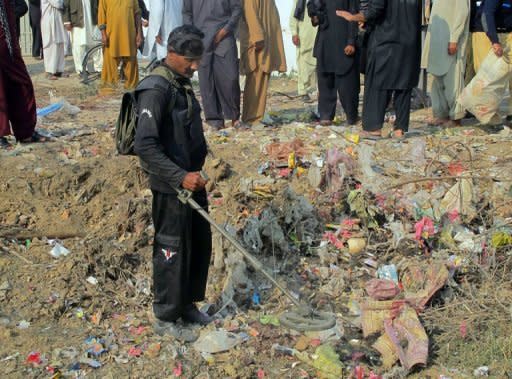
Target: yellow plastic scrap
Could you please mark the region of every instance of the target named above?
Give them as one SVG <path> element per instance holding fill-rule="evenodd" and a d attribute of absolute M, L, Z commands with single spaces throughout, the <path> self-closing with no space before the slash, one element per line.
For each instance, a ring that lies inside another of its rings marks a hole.
<path fill-rule="evenodd" d="M 291 152 L 288 157 L 288 168 L 289 168 L 293 170 L 294 169 L 296 165 L 296 161 L 295 152 Z"/>
<path fill-rule="evenodd" d="M 343 366 L 338 355 L 332 346 L 328 345 L 321 345 L 316 349 L 315 354 L 311 357 L 305 352 L 296 352 L 295 355 L 302 361 L 318 370 L 319 370 L 319 377 L 326 379 L 341 379 L 343 376 Z"/>
<path fill-rule="evenodd" d="M 266 325 L 280 326 L 280 322 L 278 317 L 274 315 L 262 315 L 259 320 L 261 324 Z"/>
<path fill-rule="evenodd" d="M 344 134 L 344 137 L 346 140 L 355 144 L 357 144 L 360 142 L 360 138 L 359 134 L 355 133 L 350 133 L 348 132 Z"/>
<path fill-rule="evenodd" d="M 499 247 L 510 245 L 512 245 L 512 235 L 508 234 L 504 232 L 499 232 L 492 235 L 491 242 L 492 247 L 496 248 Z"/>

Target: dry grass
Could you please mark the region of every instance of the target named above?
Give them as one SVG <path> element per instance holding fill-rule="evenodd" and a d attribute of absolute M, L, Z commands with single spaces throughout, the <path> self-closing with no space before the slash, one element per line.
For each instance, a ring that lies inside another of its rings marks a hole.
<path fill-rule="evenodd" d="M 512 249 L 497 252 L 495 258 L 497 263 L 489 267 L 474 265 L 468 268 L 450 300 L 446 300 L 443 306 L 429 308 L 423 316 L 424 323 L 432 338 L 433 364 L 451 368 L 455 367 L 467 370 L 469 374 L 476 368 L 482 366 L 490 366 L 492 377 L 503 378 L 512 377 Z"/>

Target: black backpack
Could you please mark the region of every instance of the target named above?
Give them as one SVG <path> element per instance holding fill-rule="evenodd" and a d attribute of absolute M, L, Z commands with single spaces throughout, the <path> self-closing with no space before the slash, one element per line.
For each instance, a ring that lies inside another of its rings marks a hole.
<path fill-rule="evenodd" d="M 136 155 L 134 149 L 135 135 L 138 123 L 139 113 L 137 102 L 138 95 L 143 91 L 151 89 L 159 89 L 164 97 L 169 98 L 169 109 L 173 109 L 176 101 L 176 90 L 173 85 L 175 82 L 167 79 L 161 75 L 157 74 L 151 74 L 143 79 L 137 86 L 134 91 L 126 92 L 123 96 L 120 110 L 116 124 L 114 136 L 117 150 L 120 155 Z"/>

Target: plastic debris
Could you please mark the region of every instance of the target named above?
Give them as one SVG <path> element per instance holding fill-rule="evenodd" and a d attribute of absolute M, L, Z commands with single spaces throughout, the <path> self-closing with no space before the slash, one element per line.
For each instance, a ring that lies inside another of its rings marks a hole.
<path fill-rule="evenodd" d="M 181 376 L 183 373 L 183 367 L 181 362 L 179 362 L 177 366 L 178 367 L 173 368 L 173 373 L 175 377 L 181 377 Z"/>
<path fill-rule="evenodd" d="M 315 350 L 315 354 L 310 357 L 306 352 L 296 352 L 295 354 L 300 360 L 322 372 L 322 377 L 329 379 L 340 379 L 343 375 L 343 366 L 338 355 L 332 346 L 328 345 L 321 345 Z"/>
<path fill-rule="evenodd" d="M 485 377 L 489 376 L 490 372 L 490 370 L 488 366 L 483 366 L 479 367 L 473 371 L 473 375 L 476 377 Z"/>
<path fill-rule="evenodd" d="M 85 344 L 87 345 L 87 354 L 93 357 L 98 357 L 107 352 L 108 351 L 104 346 L 104 341 L 100 339 L 98 339 L 94 337 L 90 337 L 85 340 Z"/>
<path fill-rule="evenodd" d="M 280 326 L 280 322 L 278 317 L 274 315 L 262 315 L 259 320 L 261 324 L 266 325 Z"/>
<path fill-rule="evenodd" d="M 477 214 L 472 204 L 473 200 L 473 183 L 468 179 L 460 179 L 457 183 L 450 188 L 440 203 L 440 210 L 442 214 L 450 212 L 457 211 L 461 215 L 467 216 L 469 221 Z"/>
<path fill-rule="evenodd" d="M 499 233 L 494 233 L 491 238 L 491 243 L 492 247 L 496 248 L 505 246 L 510 245 L 512 245 L 512 234 L 504 233 L 506 232 L 497 232 Z"/>
<path fill-rule="evenodd" d="M 386 279 L 371 279 L 366 285 L 366 290 L 369 296 L 376 300 L 385 300 L 394 298 L 400 293 L 400 289 L 394 281 Z"/>
<path fill-rule="evenodd" d="M 28 329 L 30 327 L 31 323 L 29 321 L 23 320 L 19 322 L 17 327 L 19 328 L 17 329 Z"/>
<path fill-rule="evenodd" d="M 53 242 L 53 247 L 50 252 L 50 256 L 51 255 L 55 258 L 59 258 L 64 256 L 64 257 L 70 254 L 70 251 L 58 242 L 54 241 L 56 242 Z"/>
<path fill-rule="evenodd" d="M 245 336 L 238 334 L 239 335 L 223 330 L 219 330 L 217 331 L 212 331 L 202 334 L 199 338 L 193 345 L 195 349 L 199 352 L 204 352 L 212 354 L 230 350 L 231 349 L 244 341 L 246 338 Z"/>
<path fill-rule="evenodd" d="M 30 352 L 27 357 L 25 361 L 26 364 L 34 366 L 38 366 L 42 363 L 41 354 L 38 352 Z"/>
<path fill-rule="evenodd" d="M 82 358 L 78 360 L 80 364 L 88 365 L 89 367 L 94 368 L 96 369 L 101 367 L 102 365 L 100 362 L 94 359 L 88 358 Z"/>
<path fill-rule="evenodd" d="M 415 239 L 419 241 L 426 239 L 435 234 L 435 229 L 433 220 L 428 217 L 423 217 L 420 221 L 415 224 Z"/>
<path fill-rule="evenodd" d="M 385 279 L 393 281 L 394 283 L 398 284 L 399 280 L 396 266 L 394 264 L 390 265 L 385 265 L 380 267 L 377 271 L 377 275 L 379 279 Z"/>
<path fill-rule="evenodd" d="M 36 112 L 37 113 L 37 117 L 43 117 L 48 115 L 56 111 L 57 111 L 63 107 L 64 103 L 61 101 L 62 102 L 58 102 L 54 103 L 42 108 L 38 108 Z"/>
<path fill-rule="evenodd" d="M 360 253 L 365 249 L 366 245 L 366 240 L 363 238 L 351 238 L 347 241 L 349 253 L 354 255 Z"/>
<path fill-rule="evenodd" d="M 132 346 L 128 351 L 128 355 L 131 357 L 140 357 L 143 353 L 143 352 L 141 348 L 136 346 Z"/>

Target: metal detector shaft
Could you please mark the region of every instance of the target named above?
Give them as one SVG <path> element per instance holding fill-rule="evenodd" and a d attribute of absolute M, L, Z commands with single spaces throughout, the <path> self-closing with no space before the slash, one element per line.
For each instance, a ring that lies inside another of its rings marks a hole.
<path fill-rule="evenodd" d="M 254 268 L 259 271 L 269 280 L 285 295 L 291 300 L 293 304 L 302 309 L 306 309 L 305 305 L 300 303 L 289 291 L 278 282 L 267 272 L 262 263 L 251 254 L 231 235 L 223 228 L 214 221 L 210 216 L 192 197 L 192 192 L 184 189 L 176 189 L 178 194 L 178 198 L 182 203 L 187 204 L 196 211 L 213 227 L 226 238 L 227 238 L 232 245 L 241 253 Z M 308 311 L 309 307 L 307 307 Z"/>

